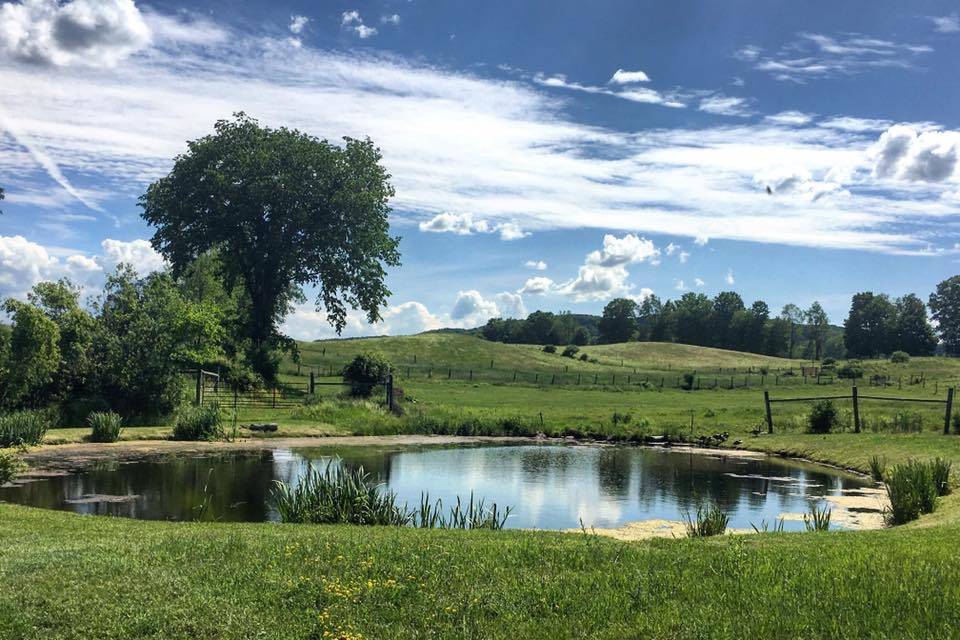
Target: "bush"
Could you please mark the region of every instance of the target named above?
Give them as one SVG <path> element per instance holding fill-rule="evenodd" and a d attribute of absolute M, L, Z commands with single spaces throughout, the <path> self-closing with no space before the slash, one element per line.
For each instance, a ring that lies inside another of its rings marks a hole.
<path fill-rule="evenodd" d="M 951 493 L 950 479 L 951 467 L 952 466 L 950 462 L 938 457 L 929 463 L 935 487 L 939 496 L 944 496 Z"/>
<path fill-rule="evenodd" d="M 936 508 L 937 490 L 933 474 L 932 464 L 911 460 L 903 464 L 894 466 L 885 484 L 890 505 L 887 515 L 888 521 L 892 524 L 901 524 L 917 519 L 921 514 L 933 512 Z"/>
<path fill-rule="evenodd" d="M 813 405 L 808 416 L 808 423 L 810 432 L 820 434 L 830 433 L 837 421 L 837 411 L 831 400 L 820 400 Z"/>
<path fill-rule="evenodd" d="M 43 412 L 35 411 L 20 411 L 0 417 L 0 448 L 24 446 L 31 446 L 40 444 L 51 425 L 49 416 Z"/>
<path fill-rule="evenodd" d="M 378 354 L 366 353 L 355 356 L 353 361 L 342 370 L 343 379 L 350 384 L 350 394 L 357 397 L 369 397 L 373 392 L 375 386 L 383 383 L 392 369 L 390 362 Z"/>
<path fill-rule="evenodd" d="M 579 355 L 579 360 L 583 362 L 587 362 L 589 359 L 589 357 L 587 353 L 583 353 Z M 960 417 L 960 414 L 958 414 L 958 417 Z"/>
<path fill-rule="evenodd" d="M 0 449 L 0 487 L 8 482 L 18 473 L 25 469 L 26 465 L 19 459 L 14 450 L 8 449 Z"/>
<path fill-rule="evenodd" d="M 574 358 L 580 350 L 578 346 L 574 345 L 568 345 L 562 353 L 563 357 Z"/>
<path fill-rule="evenodd" d="M 180 411 L 177 416 L 173 431 L 173 439 L 185 441 L 212 441 L 222 439 L 224 435 L 219 407 L 215 402 L 197 407 L 189 407 Z"/>
<path fill-rule="evenodd" d="M 542 349 L 543 352 L 550 354 L 554 354 L 557 350 L 555 346 L 553 345 L 545 345 Z"/>
<path fill-rule="evenodd" d="M 114 412 L 94 412 L 88 416 L 87 421 L 91 428 L 90 442 L 111 443 L 118 441 L 122 428 L 122 419 L 120 415 Z"/>
<path fill-rule="evenodd" d="M 804 514 L 803 519 L 806 531 L 811 532 L 821 532 L 829 530 L 832 511 L 825 506 L 822 510 L 814 506 L 809 514 Z"/>
<path fill-rule="evenodd" d="M 824 368 L 828 368 L 834 366 L 836 363 L 836 359 L 831 357 L 827 357 L 822 360 L 822 367 Z"/>
<path fill-rule="evenodd" d="M 885 457 L 874 455 L 869 460 L 870 473 L 875 482 L 882 482 L 885 476 L 887 467 L 887 462 Z"/>
<path fill-rule="evenodd" d="M 683 374 L 682 379 L 681 388 L 685 390 L 692 390 L 694 386 L 695 380 L 695 374 L 687 372 Z"/>
<path fill-rule="evenodd" d="M 723 510 L 715 503 L 712 502 L 706 505 L 700 504 L 697 511 L 696 520 L 687 515 L 686 528 L 688 537 L 709 537 L 723 534 L 725 531 L 729 522 L 729 518 Z"/>
<path fill-rule="evenodd" d="M 899 363 L 897 364 L 908 363 L 910 360 L 910 356 L 907 352 L 903 351 L 895 351 L 891 354 L 890 361 L 892 363 Z"/>
<path fill-rule="evenodd" d="M 864 370 L 861 364 L 857 362 L 848 362 L 837 369 L 836 374 L 838 378 L 849 379 L 857 379 L 862 378 L 864 374 Z"/>

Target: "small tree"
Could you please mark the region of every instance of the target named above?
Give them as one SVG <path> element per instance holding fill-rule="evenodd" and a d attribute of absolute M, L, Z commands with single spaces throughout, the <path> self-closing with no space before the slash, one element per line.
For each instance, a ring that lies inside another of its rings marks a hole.
<path fill-rule="evenodd" d="M 358 397 L 369 397 L 372 393 L 375 386 L 384 382 L 391 371 L 391 363 L 378 354 L 367 353 L 356 356 L 353 361 L 342 370 L 343 379 L 350 384 L 351 395 Z"/>
<path fill-rule="evenodd" d="M 556 353 L 556 347 L 553 345 L 545 345 L 542 349 L 542 351 L 549 354 L 553 354 Z"/>
<path fill-rule="evenodd" d="M 907 352 L 903 351 L 895 351 L 891 354 L 890 361 L 892 363 L 899 363 L 897 364 L 908 363 L 910 360 L 910 356 Z"/>
<path fill-rule="evenodd" d="M 579 351 L 579 347 L 575 345 L 568 345 L 562 353 L 562 357 L 573 358 L 576 356 Z"/>

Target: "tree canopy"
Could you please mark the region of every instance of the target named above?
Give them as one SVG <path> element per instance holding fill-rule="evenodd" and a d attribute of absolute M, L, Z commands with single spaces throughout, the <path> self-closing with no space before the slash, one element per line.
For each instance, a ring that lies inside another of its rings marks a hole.
<path fill-rule="evenodd" d="M 933 319 L 938 323 L 938 330 L 946 352 L 955 355 L 960 354 L 960 276 L 954 276 L 939 283 L 935 292 L 929 297 L 929 305 Z"/>
<path fill-rule="evenodd" d="M 269 353 L 286 342 L 278 327 L 306 285 L 317 287 L 317 303 L 338 333 L 346 324 L 347 307 L 360 308 L 371 322 L 377 321 L 390 293 L 385 284 L 385 267 L 399 265 L 398 238 L 389 236 L 388 201 L 394 194 L 378 148 L 369 140 L 345 139 L 342 147 L 289 128 L 268 128 L 240 112 L 231 120 L 219 120 L 213 134 L 188 142 L 188 151 L 176 158 L 171 173 L 151 184 L 139 201 L 144 219 L 157 228 L 151 243 L 169 262 L 176 277 L 206 251 L 219 251 L 227 289 L 242 286 L 248 299 L 244 330 L 250 341 L 249 359 L 256 370 L 269 379 L 275 375 L 275 361 Z"/>

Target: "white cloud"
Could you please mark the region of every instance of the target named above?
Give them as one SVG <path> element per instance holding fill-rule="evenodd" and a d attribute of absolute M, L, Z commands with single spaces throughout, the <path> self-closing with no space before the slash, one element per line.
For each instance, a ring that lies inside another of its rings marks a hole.
<path fill-rule="evenodd" d="M 838 196 L 849 196 L 849 192 L 843 189 L 839 183 L 826 179 L 816 180 L 809 172 L 802 168 L 792 169 L 783 167 L 775 170 L 760 173 L 753 179 L 759 188 L 768 190 L 772 195 L 787 196 L 795 197 L 810 202 L 814 202 L 824 198 Z"/>
<path fill-rule="evenodd" d="M 682 100 L 680 93 L 662 93 L 654 89 L 639 87 L 633 87 L 628 89 L 614 90 L 605 87 L 586 85 L 568 80 L 564 74 L 557 74 L 549 76 L 542 74 L 536 74 L 532 79 L 538 85 L 554 88 L 558 88 L 594 94 L 606 95 L 644 104 L 654 104 L 672 108 L 685 108 L 686 104 Z"/>
<path fill-rule="evenodd" d="M 358 11 L 353 10 L 341 13 L 341 25 L 346 26 L 354 24 L 362 24 L 362 20 Z"/>
<path fill-rule="evenodd" d="M 530 233 L 523 230 L 515 223 L 507 222 L 496 224 L 491 224 L 484 220 L 474 220 L 472 214 L 441 213 L 428 220 L 419 223 L 418 227 L 422 232 L 451 233 L 459 235 L 470 235 L 476 233 L 490 233 L 499 232 L 501 240 L 510 241 L 528 237 Z"/>
<path fill-rule="evenodd" d="M 931 16 L 930 19 L 934 25 L 934 30 L 940 33 L 955 33 L 960 32 L 960 16 L 956 13 L 945 16 Z"/>
<path fill-rule="evenodd" d="M 525 318 L 527 315 L 527 311 L 523 302 L 522 294 L 518 293 L 502 292 L 495 296 L 500 316 L 511 318 Z"/>
<path fill-rule="evenodd" d="M 543 295 L 549 293 L 555 284 L 552 279 L 545 277 L 534 277 L 526 280 L 524 286 L 520 289 L 519 293 L 527 295 Z"/>
<path fill-rule="evenodd" d="M 354 30 L 361 39 L 366 39 L 374 36 L 378 34 L 378 30 L 373 27 L 369 27 L 363 24 L 359 24 L 354 27 Z"/>
<path fill-rule="evenodd" d="M 653 242 L 633 234 L 627 234 L 620 239 L 611 234 L 604 234 L 602 250 L 592 251 L 586 258 L 587 264 L 596 265 L 603 267 L 614 267 L 648 261 L 655 263 L 660 255 L 660 250 L 656 248 Z"/>
<path fill-rule="evenodd" d="M 701 99 L 698 109 L 701 111 L 717 115 L 743 117 L 747 117 L 753 113 L 749 106 L 749 101 L 743 98 L 720 95 L 719 94 Z"/>
<path fill-rule="evenodd" d="M 399 14 L 393 14 L 389 15 L 381 15 L 381 23 L 387 24 L 398 25 L 401 20 Z"/>
<path fill-rule="evenodd" d="M 732 269 L 728 269 L 726 274 L 724 277 L 724 282 L 728 285 L 735 285 L 735 280 Z"/>
<path fill-rule="evenodd" d="M 499 316 L 499 310 L 495 301 L 486 299 L 476 290 L 458 291 L 456 299 L 450 313 L 451 319 L 465 325 L 477 326 L 491 317 Z"/>
<path fill-rule="evenodd" d="M 699 246 L 705 246 L 709 242 L 709 238 L 704 235 L 696 235 L 694 241 L 694 243 Z"/>
<path fill-rule="evenodd" d="M 542 260 L 535 261 L 531 260 L 525 263 L 525 267 L 539 271 L 545 271 L 548 266 L 546 262 Z"/>
<path fill-rule="evenodd" d="M 741 48 L 741 49 L 734 53 L 735 58 L 745 61 L 754 61 L 758 59 L 762 50 L 760 47 L 753 45 L 748 45 Z"/>
<path fill-rule="evenodd" d="M 695 278 L 694 281 L 694 285 L 699 288 L 701 288 L 705 286 L 705 282 L 700 278 Z"/>
<path fill-rule="evenodd" d="M 162 256 L 154 250 L 149 241 L 142 239 L 130 241 L 122 241 L 111 239 L 104 239 L 101 244 L 102 252 L 101 265 L 107 270 L 113 269 L 118 263 L 126 263 L 132 265 L 141 275 L 164 269 L 166 264 Z"/>
<path fill-rule="evenodd" d="M 649 82 L 650 79 L 646 73 L 640 70 L 630 71 L 622 69 L 618 69 L 613 75 L 609 81 L 610 83 L 619 84 L 630 84 L 642 82 Z"/>
<path fill-rule="evenodd" d="M 26 0 L 22 2 L 6 2 L 0 5 L 0 51 L 14 58 L 35 63 L 59 66 L 82 65 L 97 67 L 112 66 L 150 43 L 150 31 L 140 12 L 132 0 L 71 0 L 62 4 L 54 0 Z"/>
<path fill-rule="evenodd" d="M 655 265 L 659 263 L 660 250 L 655 247 L 653 242 L 633 234 L 627 234 L 621 238 L 607 233 L 603 239 L 602 249 L 591 252 L 586 256 L 585 263 L 579 267 L 577 277 L 564 283 L 555 286 L 555 290 L 577 301 L 602 300 L 616 296 L 630 294 L 633 286 L 627 283 L 629 275 L 626 265 L 647 262 Z"/>
<path fill-rule="evenodd" d="M 680 246 L 671 242 L 666 246 L 665 251 L 666 255 L 671 256 L 677 251 L 682 250 Z"/>
<path fill-rule="evenodd" d="M 680 262 L 682 263 L 686 263 L 690 257 L 690 253 L 685 251 L 681 251 L 678 256 Z"/>
<path fill-rule="evenodd" d="M 827 128 L 837 129 L 842 131 L 858 133 L 881 131 L 886 129 L 893 125 L 893 122 L 887 120 L 862 118 L 846 116 L 836 116 L 818 123 L 817 126 Z"/>
<path fill-rule="evenodd" d="M 873 171 L 878 178 L 893 178 L 902 180 L 938 183 L 953 179 L 957 172 L 958 154 L 960 154 L 960 132 L 933 130 L 922 131 L 911 125 L 894 125 L 882 134 L 869 153 L 874 162 Z"/>
<path fill-rule="evenodd" d="M 687 288 L 683 279 L 680 279 L 676 281 L 675 286 L 674 288 L 679 291 L 683 291 Z"/>
<path fill-rule="evenodd" d="M 300 34 L 309 22 L 309 18 L 302 15 L 292 15 L 290 19 L 289 30 L 295 34 Z"/>
<path fill-rule="evenodd" d="M 775 114 L 766 116 L 765 120 L 774 124 L 792 126 L 801 126 L 809 124 L 814 118 L 813 114 L 792 110 L 788 110 Z"/>

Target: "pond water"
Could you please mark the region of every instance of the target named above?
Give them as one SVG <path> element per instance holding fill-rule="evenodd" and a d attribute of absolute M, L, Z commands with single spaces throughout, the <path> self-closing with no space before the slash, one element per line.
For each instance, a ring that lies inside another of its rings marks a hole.
<path fill-rule="evenodd" d="M 225 521 L 261 521 L 278 520 L 270 498 L 274 480 L 296 483 L 310 464 L 321 465 L 339 459 L 339 464 L 364 467 L 411 506 L 418 505 L 423 491 L 447 504 L 470 495 L 514 508 L 506 526 L 516 528 L 565 529 L 581 526 L 607 528 L 645 519 L 682 520 L 704 500 L 714 500 L 730 514 L 730 527 L 750 529 L 750 523 L 771 522 L 783 513 L 801 513 L 824 504 L 824 497 L 844 495 L 872 486 L 867 480 L 826 468 L 771 457 L 749 458 L 644 447 L 539 444 L 502 446 L 301 448 L 212 455 L 183 455 L 97 466 L 74 474 L 28 480 L 0 488 L 0 500 L 87 514 L 112 515 L 155 520 L 194 520 L 206 502 L 205 517 Z M 786 529 L 803 529 L 802 521 L 786 521 Z"/>

